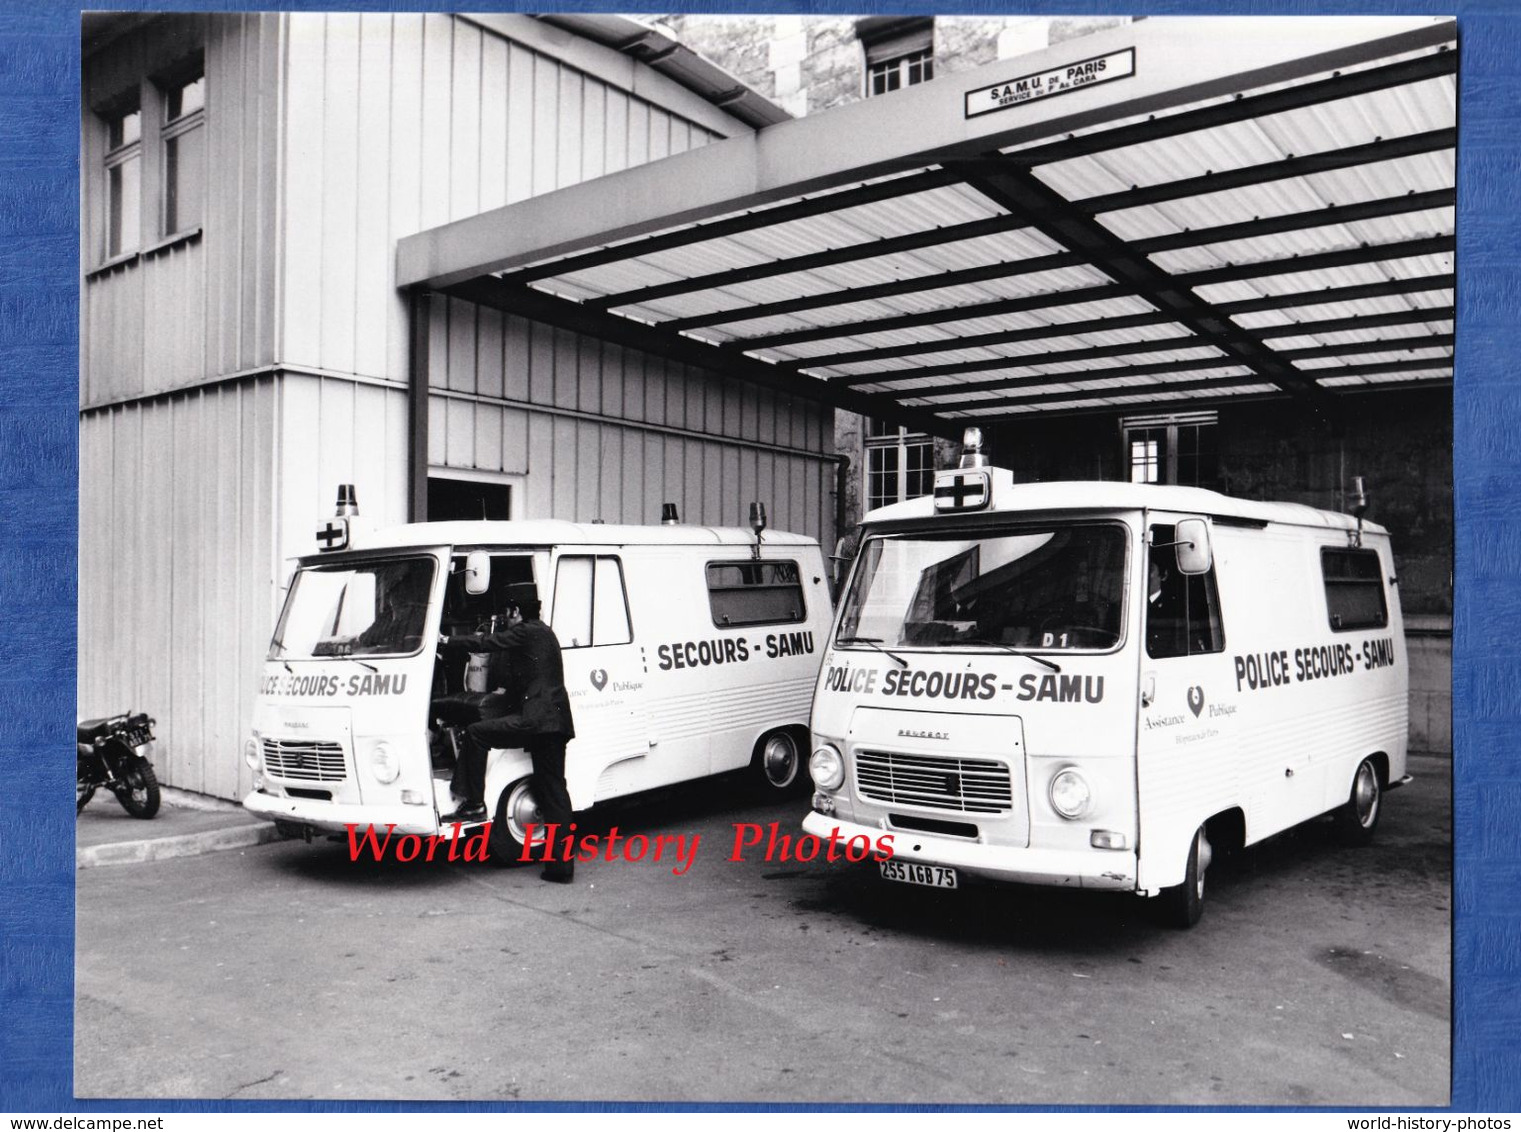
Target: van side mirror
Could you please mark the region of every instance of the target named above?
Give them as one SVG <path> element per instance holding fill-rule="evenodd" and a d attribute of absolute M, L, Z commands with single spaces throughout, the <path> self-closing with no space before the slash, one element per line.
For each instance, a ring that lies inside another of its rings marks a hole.
<path fill-rule="evenodd" d="M 1179 572 L 1184 575 L 1203 575 L 1212 568 L 1212 549 L 1208 526 L 1202 518 L 1180 519 L 1176 526 L 1175 543 L 1176 562 Z"/>
<path fill-rule="evenodd" d="M 487 593 L 490 583 L 490 556 L 485 550 L 472 550 L 467 554 L 464 581 L 466 594 L 473 596 L 477 596 Z"/>

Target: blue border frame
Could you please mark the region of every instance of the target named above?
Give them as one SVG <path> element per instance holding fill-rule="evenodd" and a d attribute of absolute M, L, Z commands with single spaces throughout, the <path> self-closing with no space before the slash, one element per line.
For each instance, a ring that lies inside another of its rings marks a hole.
<path fill-rule="evenodd" d="M 50 0 L 0 0 L 0 268 L 0 541 L 0 579 L 10 612 L 0 629 L 0 760 L 8 781 L 0 800 L 0 1111 L 123 1111 L 122 1102 L 76 1102 L 72 1097 L 74 818 L 67 811 L 67 750 L 75 704 L 75 640 L 58 627 L 76 624 L 79 8 Z M 1501 629 L 1521 614 L 1521 381 L 1507 376 L 1521 351 L 1510 330 L 1521 313 L 1521 8 L 1508 0 L 1386 3 L 1348 0 L 1145 0 L 1133 5 L 1082 0 L 1022 0 L 1016 7 L 1029 14 L 1404 14 L 1457 15 L 1461 29 L 1457 345 L 1454 431 L 1455 595 L 1454 633 L 1455 991 L 1452 1110 L 1521 1111 L 1521 788 L 1506 756 L 1521 713 L 1521 652 Z M 678 0 L 664 10 L 838 13 L 882 11 L 996 14 L 1007 8 L 981 0 L 962 7 L 897 0 L 697 4 Z M 410 1111 L 420 1106 L 399 1104 L 152 1102 L 129 1106 L 144 1111 Z M 288 6 L 334 10 L 391 7 L 385 3 L 217 4 L 196 0 L 174 10 Z M 613 1110 L 610 1105 L 423 1105 L 429 1110 Z M 588 10 L 627 11 L 636 4 L 561 4 Z M 742 1106 L 642 1106 L 684 1111 Z M 458 9 L 430 2 L 400 8 Z"/>

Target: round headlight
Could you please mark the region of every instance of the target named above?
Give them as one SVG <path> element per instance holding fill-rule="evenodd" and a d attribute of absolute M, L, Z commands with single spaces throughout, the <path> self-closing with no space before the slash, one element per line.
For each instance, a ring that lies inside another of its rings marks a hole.
<path fill-rule="evenodd" d="M 1054 776 L 1050 784 L 1049 793 L 1051 804 L 1058 814 L 1069 819 L 1080 818 L 1089 811 L 1092 803 L 1092 791 L 1085 778 L 1075 769 L 1069 768 L 1061 771 Z"/>
<path fill-rule="evenodd" d="M 260 770 L 261 750 L 257 736 L 250 736 L 246 741 L 244 747 L 244 758 L 249 768 L 256 771 Z"/>
<path fill-rule="evenodd" d="M 394 782 L 400 774 L 400 761 L 396 754 L 385 740 L 377 740 L 369 751 L 373 775 L 381 784 L 388 784 Z"/>
<path fill-rule="evenodd" d="M 845 771 L 842 754 L 834 746 L 826 743 L 821 745 L 812 752 L 809 761 L 809 771 L 816 785 L 825 790 L 836 790 L 844 783 Z"/>

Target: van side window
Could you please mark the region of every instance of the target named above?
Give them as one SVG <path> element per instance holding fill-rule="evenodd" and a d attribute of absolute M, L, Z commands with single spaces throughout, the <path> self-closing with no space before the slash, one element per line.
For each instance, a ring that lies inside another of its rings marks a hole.
<path fill-rule="evenodd" d="M 798 564 L 794 561 L 751 561 L 707 564 L 706 572 L 713 623 L 721 627 L 737 627 L 761 624 L 802 622 L 807 616 Z"/>
<path fill-rule="evenodd" d="M 565 555 L 557 561 L 552 626 L 563 648 L 574 648 L 631 643 L 632 636 L 620 558 L 613 556 Z"/>
<path fill-rule="evenodd" d="M 1214 568 L 1201 575 L 1184 575 L 1177 569 L 1176 546 L 1165 545 L 1175 541 L 1175 528 L 1169 524 L 1152 527 L 1152 544 L 1149 555 L 1145 603 L 1145 635 L 1148 655 L 1154 658 L 1165 658 L 1221 652 L 1225 647 Z"/>
<path fill-rule="evenodd" d="M 1382 567 L 1377 551 L 1370 549 L 1349 549 L 1324 547 L 1320 554 L 1330 628 L 1340 631 L 1388 626 L 1388 613 L 1385 599 Z"/>

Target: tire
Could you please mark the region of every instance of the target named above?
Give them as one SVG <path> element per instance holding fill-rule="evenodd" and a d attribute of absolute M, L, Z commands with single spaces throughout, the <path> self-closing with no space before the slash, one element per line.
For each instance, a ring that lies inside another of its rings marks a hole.
<path fill-rule="evenodd" d="M 115 791 L 117 799 L 130 816 L 140 819 L 151 819 L 158 812 L 161 801 L 161 792 L 151 762 L 136 755 L 124 762 L 119 776 L 121 784 Z"/>
<path fill-rule="evenodd" d="M 525 827 L 530 818 L 536 821 L 539 817 L 537 804 L 531 791 L 529 776 L 511 783 L 499 796 L 492 831 L 489 858 L 497 867 L 510 867 L 520 863 L 526 836 Z"/>
<path fill-rule="evenodd" d="M 1179 885 L 1163 889 L 1157 900 L 1156 910 L 1160 924 L 1177 929 L 1188 929 L 1198 923 L 1203 913 L 1205 889 L 1205 876 L 1213 852 L 1202 825 L 1196 831 L 1190 844 L 1184 881 Z"/>
<path fill-rule="evenodd" d="M 1374 836 L 1382 811 L 1382 783 L 1376 766 L 1372 758 L 1366 758 L 1360 762 L 1354 775 L 1347 802 L 1334 812 L 1334 822 L 1337 838 L 1345 845 L 1355 847 L 1368 845 Z"/>
<path fill-rule="evenodd" d="M 789 730 L 777 730 L 763 736 L 757 746 L 751 765 L 751 776 L 758 790 L 769 796 L 790 796 L 801 790 L 801 783 L 808 781 L 803 748 L 794 732 Z"/>
<path fill-rule="evenodd" d="M 76 813 L 76 818 L 93 797 L 96 787 L 92 785 L 88 785 L 77 784 Z"/>

